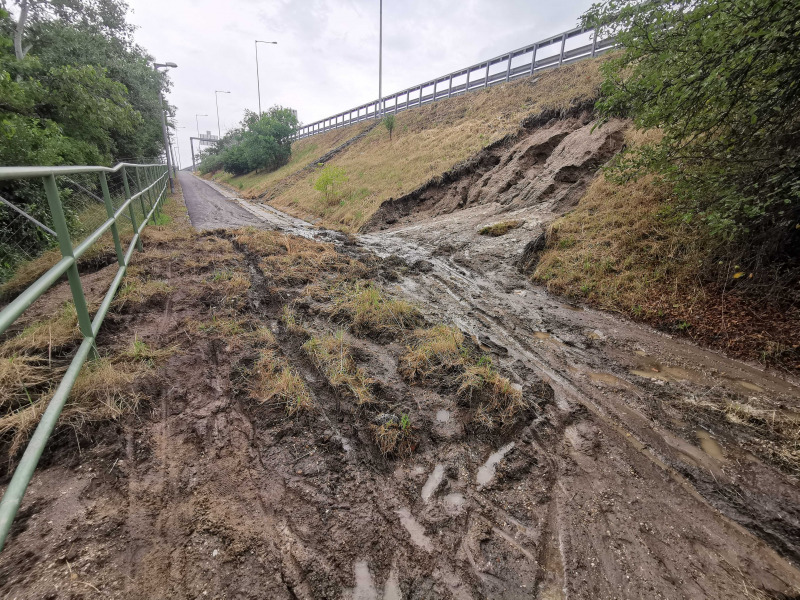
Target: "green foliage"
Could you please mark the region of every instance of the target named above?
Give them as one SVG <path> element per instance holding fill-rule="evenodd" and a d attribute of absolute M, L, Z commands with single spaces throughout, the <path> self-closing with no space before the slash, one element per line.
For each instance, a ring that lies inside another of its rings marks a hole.
<path fill-rule="evenodd" d="M 314 185 L 314 189 L 322 193 L 325 199 L 328 204 L 334 204 L 338 202 L 342 193 L 342 187 L 348 180 L 346 173 L 344 168 L 329 164 L 324 167 L 321 172 Z"/>
<path fill-rule="evenodd" d="M 149 63 L 152 59 L 131 41 L 132 27 L 126 23 L 127 6 L 123 0 L 56 0 L 29 3 L 30 11 L 24 26 L 21 52 L 15 51 L 13 36 L 17 24 L 8 12 L 0 8 L 0 166 L 31 165 L 112 164 L 120 159 L 137 160 L 154 157 L 162 153 L 159 90 L 169 85 L 165 75 L 155 73 Z M 10 239 L 14 242 L 0 247 L 0 282 L 11 275 L 19 261 L 53 244 L 52 238 L 30 223 L 21 221 L 7 211 L 0 211 L 0 239 Z M 39 181 L 0 181 L 0 194 L 39 220 L 49 222 L 47 204 Z M 62 198 L 67 219 L 75 222 L 82 207 L 66 190 Z"/>
<path fill-rule="evenodd" d="M 390 141 L 392 138 L 392 134 L 395 127 L 395 121 L 396 123 L 395 115 L 391 114 L 384 117 L 383 122 L 385 127 L 389 133 Z"/>
<path fill-rule="evenodd" d="M 222 169 L 235 175 L 241 175 L 261 169 L 272 171 L 286 164 L 291 156 L 291 137 L 297 126 L 297 119 L 293 110 L 275 105 L 261 116 L 251 111 L 246 111 L 240 127 L 230 132 L 211 149 L 205 152 L 200 165 L 200 171 L 205 174 Z"/>
<path fill-rule="evenodd" d="M 603 117 L 632 116 L 638 129 L 660 128 L 664 138 L 622 152 L 606 174 L 619 182 L 652 171 L 673 185 L 685 219 L 702 219 L 716 233 L 728 239 L 748 233 L 750 240 L 770 241 L 773 251 L 788 252 L 789 244 L 798 242 L 796 228 L 800 211 L 800 24 L 797 0 L 678 0 L 668 3 L 631 0 L 607 0 L 594 6 L 583 16 L 584 24 L 600 27 L 599 37 L 614 34 L 624 49 L 604 64 L 603 96 L 596 106 Z"/>

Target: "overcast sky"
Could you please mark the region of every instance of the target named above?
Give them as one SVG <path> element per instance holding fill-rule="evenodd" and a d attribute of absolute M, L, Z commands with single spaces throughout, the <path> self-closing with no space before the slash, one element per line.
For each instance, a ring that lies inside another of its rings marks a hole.
<path fill-rule="evenodd" d="M 219 111 L 222 133 L 240 122 L 245 108 L 258 110 L 254 40 L 278 41 L 277 45 L 259 45 L 262 108 L 279 104 L 297 109 L 300 121 L 310 123 L 378 97 L 378 0 L 129 0 L 132 11 L 128 19 L 139 27 L 135 39 L 160 62 L 173 61 L 180 67 L 171 71 L 173 86 L 168 102 L 176 106 L 182 167 L 190 163 L 189 135 L 196 135 L 195 114 L 208 114 L 200 119 L 200 131 L 217 133 L 215 90 L 229 90 L 232 94 L 219 94 Z M 383 93 L 389 94 L 574 27 L 592 0 L 383 0 Z"/>

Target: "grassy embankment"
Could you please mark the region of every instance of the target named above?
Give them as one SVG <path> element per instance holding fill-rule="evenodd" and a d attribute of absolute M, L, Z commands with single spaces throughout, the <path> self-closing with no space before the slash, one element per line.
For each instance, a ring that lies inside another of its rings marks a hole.
<path fill-rule="evenodd" d="M 533 279 L 544 284 L 553 292 L 584 301 L 602 309 L 616 311 L 741 357 L 795 369 L 799 367 L 800 311 L 786 307 L 786 298 L 775 290 L 773 273 L 744 271 L 737 263 L 735 250 L 712 238 L 701 221 L 688 222 L 683 219 L 669 188 L 649 177 L 619 185 L 609 182 L 601 174 L 592 184 L 575 209 L 550 225 L 545 249 L 533 274 Z M 627 135 L 627 144 L 634 144 L 653 133 L 644 134 L 630 130 Z"/>
<path fill-rule="evenodd" d="M 300 140 L 294 144 L 292 162 L 278 171 L 268 174 L 250 174 L 240 177 L 217 175 L 218 179 L 240 190 L 245 197 L 254 197 L 278 185 L 278 195 L 269 203 L 295 216 L 312 220 L 320 225 L 349 232 L 357 231 L 386 199 L 406 194 L 492 143 L 517 130 L 525 117 L 547 110 L 563 110 L 574 104 L 595 97 L 601 79 L 598 60 L 585 61 L 541 74 L 534 83 L 528 78 L 402 112 L 397 115 L 393 141 L 384 127 L 378 127 L 334 157 L 329 163 L 344 169 L 348 179 L 331 202 L 326 202 L 322 194 L 313 188 L 317 174 L 312 173 L 295 181 L 282 181 L 308 163 L 361 131 L 365 125 L 359 125 Z"/>

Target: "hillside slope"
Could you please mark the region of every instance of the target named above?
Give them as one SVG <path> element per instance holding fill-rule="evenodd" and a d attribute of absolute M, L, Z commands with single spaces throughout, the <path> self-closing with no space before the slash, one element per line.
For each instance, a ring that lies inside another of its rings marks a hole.
<path fill-rule="evenodd" d="M 367 125 L 361 124 L 306 138 L 293 144 L 293 161 L 281 170 L 265 175 L 250 174 L 242 177 L 215 177 L 240 191 L 244 198 L 259 198 L 288 213 L 327 227 L 353 232 L 363 227 L 384 201 L 405 195 L 485 148 L 518 131 L 521 121 L 548 111 L 556 113 L 563 112 L 596 96 L 600 80 L 598 59 L 578 63 L 506 84 L 452 98 L 399 113 L 392 141 L 384 127 L 376 127 L 327 162 L 344 170 L 348 179 L 333 200 L 326 202 L 321 193 L 313 188 L 318 174 L 314 171 L 295 181 L 289 177 L 301 168 L 301 163 L 314 165 L 316 159 L 346 139 L 362 132 Z"/>

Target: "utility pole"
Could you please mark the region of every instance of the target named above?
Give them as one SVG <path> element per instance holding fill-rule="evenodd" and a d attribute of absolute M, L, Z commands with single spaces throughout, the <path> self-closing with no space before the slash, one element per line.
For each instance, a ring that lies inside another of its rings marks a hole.
<path fill-rule="evenodd" d="M 260 85 L 260 79 L 258 59 L 258 43 L 269 44 L 277 44 L 277 41 L 269 41 L 255 40 L 255 47 L 256 63 L 257 79 L 258 95 L 259 119 L 262 114 L 261 102 Z"/>
<path fill-rule="evenodd" d="M 382 0 L 379 0 L 379 115 L 382 116 L 383 114 L 382 89 Z"/>
<path fill-rule="evenodd" d="M 219 93 L 223 93 L 230 94 L 230 91 L 215 90 L 216 113 L 217 117 L 218 125 L 218 137 L 221 141 L 222 136 L 221 135 L 221 131 L 219 115 L 218 96 Z"/>

